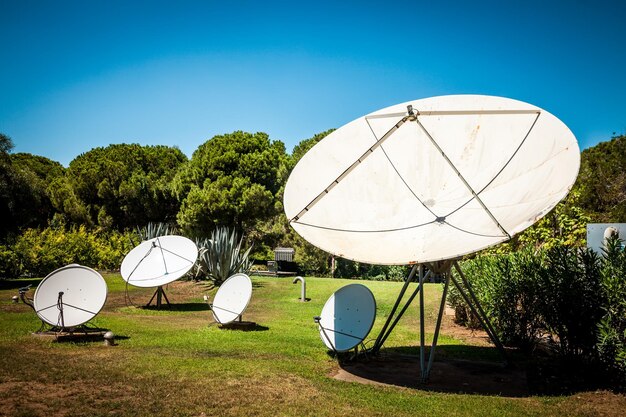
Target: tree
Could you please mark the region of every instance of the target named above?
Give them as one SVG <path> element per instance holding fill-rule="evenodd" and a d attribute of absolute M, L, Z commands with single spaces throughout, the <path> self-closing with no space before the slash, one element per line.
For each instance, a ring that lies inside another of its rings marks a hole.
<path fill-rule="evenodd" d="M 63 175 L 66 169 L 58 162 L 45 157 L 28 153 L 16 153 L 10 155 L 13 166 L 23 169 L 28 169 L 34 173 L 38 178 L 45 182 L 49 182 Z"/>
<path fill-rule="evenodd" d="M 249 232 L 257 222 L 267 220 L 283 208 L 278 199 L 278 193 L 285 180 L 285 171 L 286 155 L 284 145 L 281 141 L 271 141 L 266 133 L 250 133 L 237 131 L 230 134 L 216 136 L 202 144 L 194 153 L 192 157 L 180 170 L 173 182 L 173 189 L 181 204 L 177 219 L 180 226 L 191 235 L 206 236 L 218 225 L 236 227 L 238 231 Z"/>
<path fill-rule="evenodd" d="M 331 271 L 331 259 L 332 255 L 312 245 L 301 237 L 290 227 L 289 222 L 282 209 L 282 202 L 284 187 L 284 183 L 279 191 L 280 201 L 280 211 L 267 223 L 265 228 L 256 228 L 262 230 L 269 238 L 272 246 L 280 246 L 293 247 L 296 251 L 294 260 L 298 263 L 301 273 L 317 275 L 330 275 Z M 303 140 L 296 145 L 288 161 L 288 170 L 285 174 L 285 179 L 298 162 L 311 148 L 335 129 L 331 129 L 324 132 L 316 134 L 311 138 Z"/>
<path fill-rule="evenodd" d="M 574 188 L 580 192 L 580 204 L 583 209 L 590 214 L 593 221 L 600 222 L 626 222 L 626 136 L 622 135 L 614 137 L 610 141 L 602 142 L 591 148 L 584 150 L 581 155 L 581 165 L 579 175 Z"/>
<path fill-rule="evenodd" d="M 330 129 L 326 131 L 316 134 L 311 138 L 303 140 L 296 145 L 293 150 L 291 155 L 290 162 L 291 163 L 290 170 L 293 169 L 299 160 L 315 145 L 324 138 L 331 133 L 337 129 Z"/>
<path fill-rule="evenodd" d="M 0 239 L 4 240 L 10 235 L 16 233 L 25 228 L 45 225 L 52 216 L 53 210 L 47 190 L 47 180 L 39 176 L 25 161 L 32 161 L 32 155 L 24 154 L 10 155 L 14 143 L 8 135 L 0 134 L 0 216 L 2 220 L 0 228 Z M 55 166 L 59 164 L 46 158 L 41 158 L 41 165 Z"/>
<path fill-rule="evenodd" d="M 52 201 L 56 209 L 63 213 L 74 223 L 96 224 L 109 228 L 123 229 L 152 222 L 163 222 L 172 221 L 178 210 L 178 202 L 171 192 L 169 184 L 180 165 L 188 159 L 178 148 L 163 146 L 143 146 L 136 144 L 114 144 L 104 148 L 98 147 L 80 155 L 71 162 L 63 178 L 53 183 Z"/>

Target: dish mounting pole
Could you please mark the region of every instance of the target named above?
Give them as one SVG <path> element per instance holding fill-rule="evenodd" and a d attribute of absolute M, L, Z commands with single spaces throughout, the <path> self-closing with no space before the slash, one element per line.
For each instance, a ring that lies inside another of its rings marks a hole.
<path fill-rule="evenodd" d="M 64 292 L 60 291 L 58 294 L 57 305 L 57 307 L 59 311 L 59 316 L 58 323 L 60 323 L 60 325 L 61 329 L 65 329 L 64 315 L 63 306 L 63 302 L 62 297 L 63 299 Z"/>
<path fill-rule="evenodd" d="M 419 294 L 420 336 L 420 369 L 422 382 L 428 381 L 434 360 L 435 353 L 450 285 L 452 283 L 472 312 L 478 319 L 481 325 L 500 353 L 506 365 L 510 364 L 505 350 L 485 312 L 477 298 L 469 282 L 465 276 L 456 260 L 445 260 L 413 266 L 380 333 L 377 338 L 369 353 L 377 354 L 392 331 L 415 297 Z M 432 274 L 437 274 L 443 278 L 444 286 L 431 345 L 428 353 L 428 357 L 426 361 L 425 323 L 423 289 L 424 282 Z M 414 278 L 418 270 L 418 285 L 396 316 L 396 312 L 407 290 L 409 284 Z M 458 272 L 460 280 L 454 277 L 452 273 L 452 266 Z M 423 273 L 426 267 L 427 272 Z"/>
<path fill-rule="evenodd" d="M 155 292 L 150 300 L 146 305 L 146 307 L 149 307 L 156 296 L 156 306 L 157 310 L 160 310 L 162 305 L 162 298 L 164 298 L 167 303 L 169 309 L 170 307 L 171 309 L 171 305 L 162 286 L 158 286 Z"/>
<path fill-rule="evenodd" d="M 370 348 L 370 352 L 374 354 L 378 353 L 389 335 L 395 327 L 411 303 L 418 293 L 420 288 L 418 285 L 398 314 L 398 315 L 394 317 L 395 313 L 401 302 L 406 292 L 411 281 L 413 280 L 418 268 L 418 264 L 415 264 L 408 275 L 392 309 L 372 348 Z"/>

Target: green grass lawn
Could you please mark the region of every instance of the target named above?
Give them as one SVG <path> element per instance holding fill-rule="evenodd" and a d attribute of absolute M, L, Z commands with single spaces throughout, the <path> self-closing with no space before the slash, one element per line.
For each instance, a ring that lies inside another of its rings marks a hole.
<path fill-rule="evenodd" d="M 258 322 L 259 331 L 222 330 L 216 326 L 202 298 L 215 292 L 202 283 L 176 282 L 166 290 L 174 309 L 157 311 L 125 305 L 125 284 L 118 274 L 105 275 L 109 289 L 107 305 L 92 323 L 112 330 L 119 338 L 115 347 L 105 347 L 102 342 L 60 343 L 30 335 L 41 324 L 33 311 L 23 304 L 11 304 L 11 297 L 24 282 L 0 281 L 0 415 L 23 416 L 173 416 L 290 415 L 427 416 L 594 415 L 626 406 L 625 397 L 607 393 L 584 393 L 563 397 L 532 397 L 512 398 L 482 395 L 454 394 L 391 386 L 368 385 L 335 380 L 332 376 L 338 369 L 337 360 L 330 356 L 321 341 L 312 317 L 319 314 L 325 301 L 335 289 L 354 281 L 314 278 L 307 278 L 308 303 L 299 303 L 300 287 L 283 278 L 254 278 L 253 299 L 243 319 Z M 415 352 L 420 339 L 416 302 L 386 343 L 386 351 Z M 445 326 L 440 336 L 441 358 L 498 360 L 496 349 L 472 346 L 447 334 Z M 376 336 L 400 289 L 402 283 L 362 282 L 371 289 L 377 300 L 378 316 L 370 337 Z M 433 330 L 441 289 L 440 284 L 427 284 L 425 290 L 428 341 Z M 145 304 L 153 291 L 130 287 L 129 294 L 135 304 Z"/>

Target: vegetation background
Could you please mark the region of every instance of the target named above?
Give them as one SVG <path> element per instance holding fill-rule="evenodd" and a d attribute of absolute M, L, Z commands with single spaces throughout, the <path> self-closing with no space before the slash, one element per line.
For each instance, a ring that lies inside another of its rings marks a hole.
<path fill-rule="evenodd" d="M 332 262 L 331 255 L 308 244 L 289 227 L 281 202 L 287 177 L 300 158 L 332 129 L 300 142 L 289 155 L 283 143 L 263 133 L 235 132 L 214 137 L 201 144 L 189 159 L 177 147 L 114 144 L 78 155 L 67 167 L 42 156 L 12 152 L 13 143 L 10 137 L 0 133 L 0 277 L 42 276 L 63 265 L 76 262 L 104 270 L 116 270 L 136 238 L 135 229 L 150 222 L 168 223 L 190 238 L 205 242 L 219 225 L 230 227 L 246 240 L 238 246 L 251 247 L 250 257 L 260 264 L 272 258 L 276 246 L 294 247 L 301 274 L 382 280 L 403 280 L 407 268 L 361 264 L 340 258 Z M 619 240 L 604 255 L 586 251 L 586 224 L 592 222 L 626 222 L 626 136 L 618 135 L 582 152 L 579 176 L 569 196 L 542 220 L 507 243 L 467 258 L 464 262 L 477 293 L 504 342 L 533 355 L 546 346 L 552 358 L 559 357 L 565 370 L 573 364 L 599 370 L 596 380 L 610 381 L 612 388 L 626 388 L 626 254 Z M 453 290 L 450 299 L 460 322 L 472 327 L 476 322 Z"/>

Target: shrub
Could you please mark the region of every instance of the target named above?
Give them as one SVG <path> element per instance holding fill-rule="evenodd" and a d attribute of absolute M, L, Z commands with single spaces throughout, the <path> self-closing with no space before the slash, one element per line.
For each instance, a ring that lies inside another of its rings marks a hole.
<path fill-rule="evenodd" d="M 497 255 L 481 255 L 462 263 L 462 268 L 503 343 L 530 351 L 546 336 L 558 358 L 569 364 L 601 365 L 611 378 L 613 388 L 626 389 L 626 252 L 621 241 L 609 241 L 602 257 L 590 250 L 565 246 L 555 246 L 547 250 L 535 250 L 527 248 L 509 254 Z M 477 325 L 456 289 L 451 287 L 448 301 L 455 309 L 458 318 L 467 325 Z"/>
<path fill-rule="evenodd" d="M 504 255 L 483 255 L 462 263 L 462 268 L 475 293 L 489 318 L 493 323 L 498 336 L 504 344 L 520 347 L 527 351 L 533 350 L 541 332 L 540 315 L 538 311 L 540 307 L 540 289 L 537 284 L 542 257 L 542 253 L 529 248 L 521 251 Z M 456 289 L 453 285 L 450 289 L 449 301 L 454 308 L 457 321 L 477 329 L 480 325 L 479 321 L 474 317 Z"/>
<path fill-rule="evenodd" d="M 214 285 L 219 286 L 229 277 L 234 274 L 239 272 L 248 273 L 252 265 L 252 262 L 249 257 L 252 246 L 244 250 L 242 249 L 243 237 L 239 239 L 235 230 L 227 227 L 218 227 L 213 231 L 210 239 L 202 239 L 198 240 L 200 251 L 199 261 L 195 273 L 196 278 L 204 278 L 212 281 Z"/>
<path fill-rule="evenodd" d="M 586 359 L 592 359 L 597 338 L 597 326 L 602 316 L 602 307 L 605 303 L 605 296 L 602 286 L 600 270 L 601 266 L 598 255 L 594 252 L 587 249 L 574 249 L 560 246 L 548 250 L 544 266 L 540 270 L 541 281 L 539 285 L 542 292 L 539 312 L 542 316 L 543 326 L 547 331 L 553 346 L 558 349 L 561 356 L 571 358 L 578 357 Z"/>
<path fill-rule="evenodd" d="M 129 234 L 124 234 L 116 231 L 106 232 L 99 230 L 90 230 L 83 226 L 66 229 L 62 227 L 49 227 L 42 229 L 28 229 L 18 236 L 12 245 L 0 248 L 0 272 L 6 277 L 16 277 L 21 275 L 34 276 L 44 276 L 56 269 L 67 264 L 76 263 L 98 269 L 117 269 L 126 253 L 132 248 Z"/>
<path fill-rule="evenodd" d="M 615 238 L 608 241 L 603 256 L 603 267 L 601 271 L 603 292 L 606 296 L 606 301 L 602 308 L 603 316 L 598 325 L 598 340 L 597 347 L 599 358 L 613 380 L 614 385 L 623 390 L 626 389 L 626 251 L 623 246 L 623 242 Z"/>

